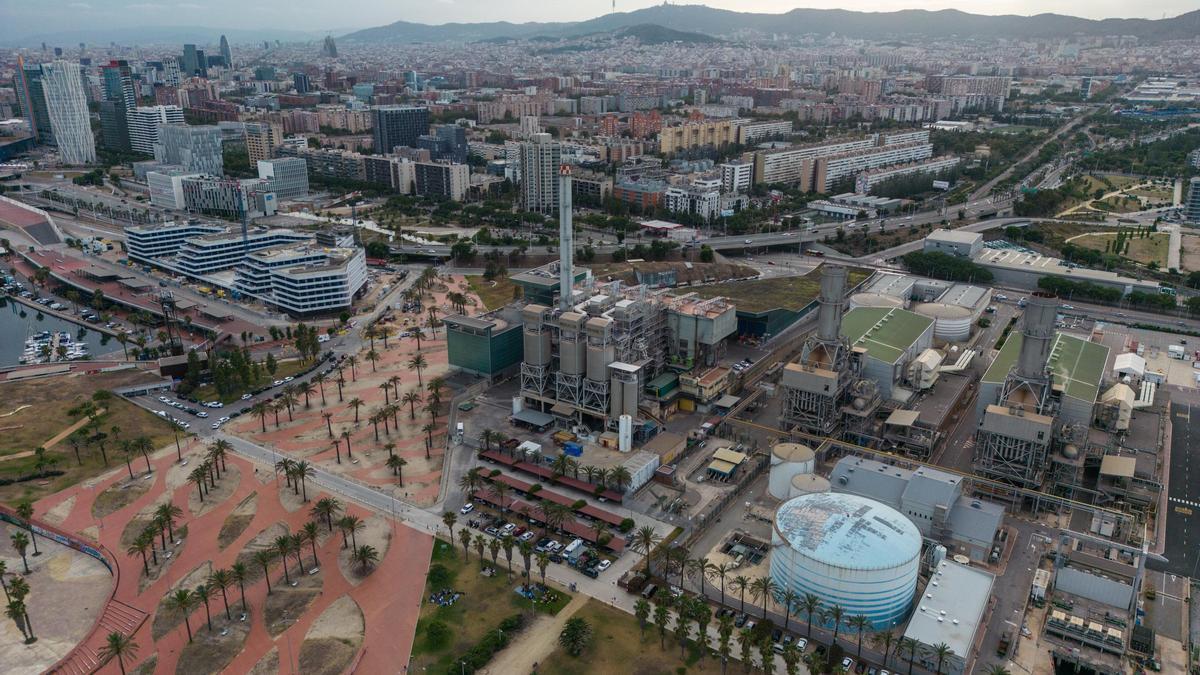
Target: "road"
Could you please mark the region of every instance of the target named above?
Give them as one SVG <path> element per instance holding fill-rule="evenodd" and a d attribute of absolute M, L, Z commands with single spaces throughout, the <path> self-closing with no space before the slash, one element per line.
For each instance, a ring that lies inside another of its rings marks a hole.
<path fill-rule="evenodd" d="M 1169 561 L 1165 564 L 1151 564 L 1153 568 L 1179 575 L 1197 578 L 1200 573 L 1200 409 L 1188 403 L 1172 403 L 1170 409 L 1172 428 L 1170 468 L 1167 503 L 1167 531 L 1171 535 L 1167 538 L 1163 555 Z M 1192 459 L 1197 459 L 1197 474 L 1194 479 L 1191 475 Z"/>
<path fill-rule="evenodd" d="M 1016 167 L 1036 157 L 1047 144 L 1061 136 L 1074 127 L 1083 119 L 1083 115 L 1077 115 L 1045 139 L 1024 156 L 1014 163 L 1004 171 L 971 193 L 968 201 L 975 201 L 990 193 L 996 185 L 1011 176 Z"/>

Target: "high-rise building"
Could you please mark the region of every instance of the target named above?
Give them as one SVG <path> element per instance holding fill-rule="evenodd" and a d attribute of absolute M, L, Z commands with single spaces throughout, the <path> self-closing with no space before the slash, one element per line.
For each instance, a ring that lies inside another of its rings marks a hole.
<path fill-rule="evenodd" d="M 140 106 L 133 110 L 129 125 L 130 149 L 135 152 L 151 155 L 155 155 L 155 146 L 160 140 L 160 127 L 164 125 L 183 125 L 185 121 L 182 109 L 177 105 Z"/>
<path fill-rule="evenodd" d="M 469 177 L 470 171 L 468 165 L 445 162 L 415 162 L 414 167 L 414 181 L 416 194 L 441 198 L 457 201 L 464 201 L 469 187 Z"/>
<path fill-rule="evenodd" d="M 57 60 L 48 64 L 42 64 L 42 80 L 49 119 L 61 161 L 65 164 L 82 164 L 93 163 L 96 159 L 95 144 L 92 132 L 82 71 L 78 63 Z"/>
<path fill-rule="evenodd" d="M 107 148 L 118 151 L 127 152 L 131 150 L 130 126 L 130 117 L 136 107 L 137 99 L 132 76 L 132 71 L 126 60 L 115 60 L 101 68 L 101 80 L 103 99 L 100 104 L 100 113 L 103 145 Z"/>
<path fill-rule="evenodd" d="M 297 94 L 305 94 L 312 90 L 311 79 L 306 73 L 293 73 L 293 83 Z"/>
<path fill-rule="evenodd" d="M 42 79 L 43 72 L 41 64 L 25 64 L 22 56 L 18 55 L 16 72 L 14 76 L 14 88 L 24 117 L 29 122 L 31 131 L 39 144 L 54 145 L 54 139 Z"/>
<path fill-rule="evenodd" d="M 222 133 L 218 126 L 161 125 L 159 129 L 159 141 L 155 146 L 155 159 L 161 163 L 182 166 L 186 171 L 216 176 L 223 176 Z"/>
<path fill-rule="evenodd" d="M 202 50 L 198 50 L 195 44 L 185 44 L 183 54 L 180 60 L 180 66 L 184 77 L 191 77 L 196 76 L 207 77 L 207 58 Z"/>
<path fill-rule="evenodd" d="M 522 172 L 521 194 L 524 210 L 550 215 L 557 214 L 559 202 L 559 171 L 562 159 L 561 144 L 556 141 L 547 133 L 539 133 L 534 135 L 526 142 L 522 143 L 520 152 Z"/>
<path fill-rule="evenodd" d="M 225 35 L 221 35 L 219 44 L 220 54 L 226 68 L 233 68 L 233 61 L 231 49 L 228 41 Z"/>
<path fill-rule="evenodd" d="M 1191 177 L 1189 191 L 1183 210 L 1184 220 L 1189 223 L 1200 224 L 1200 177 Z"/>
<path fill-rule="evenodd" d="M 416 147 L 418 137 L 429 132 L 429 113 L 427 108 L 415 106 L 382 106 L 373 109 L 374 115 L 374 150 L 380 154 L 389 154 L 397 146 Z"/>
<path fill-rule="evenodd" d="M 270 159 L 274 154 L 275 148 L 282 144 L 284 134 L 282 125 L 263 122 L 253 123 L 248 121 L 245 125 L 246 146 L 250 163 Z"/>
<path fill-rule="evenodd" d="M 332 36 L 327 36 L 324 40 L 322 47 L 322 51 L 321 56 L 331 58 L 336 58 L 338 55 L 336 44 Z"/>
<path fill-rule="evenodd" d="M 257 161 L 257 169 L 259 178 L 267 181 L 271 190 L 280 199 L 294 199 L 306 196 L 309 190 L 307 167 L 305 160 L 297 157 L 283 157 L 279 158 Z"/>

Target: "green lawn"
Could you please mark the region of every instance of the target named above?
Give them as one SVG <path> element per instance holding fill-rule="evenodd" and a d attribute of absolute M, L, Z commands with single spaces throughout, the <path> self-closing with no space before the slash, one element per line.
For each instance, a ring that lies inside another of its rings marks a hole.
<path fill-rule="evenodd" d="M 518 550 L 513 551 L 514 580 L 510 583 L 506 577 L 507 563 L 503 549 L 498 554 L 499 573 L 491 577 L 482 576 L 476 552 L 472 545 L 469 561 L 464 561 L 462 545 L 455 546 L 436 538 L 413 647 L 410 672 L 444 672 L 457 656 L 464 653 L 486 633 L 496 628 L 502 620 L 514 614 L 530 611 L 530 603 L 515 592 L 524 564 Z M 449 588 L 463 594 L 452 606 L 442 606 L 429 602 L 430 594 Z M 435 622 L 441 622 L 450 628 L 449 637 L 443 644 L 430 644 L 428 627 Z M 555 589 L 557 602 L 537 606 L 537 610 L 555 614 L 572 599 L 567 593 Z M 530 568 L 536 582 L 538 575 L 536 563 Z M 491 555 L 485 550 L 485 557 L 490 565 Z"/>
<path fill-rule="evenodd" d="M 478 295 L 488 311 L 493 310 L 512 302 L 515 285 L 507 276 L 488 281 L 481 276 L 467 276 L 467 280 L 472 292 Z"/>
<path fill-rule="evenodd" d="M 264 374 L 262 380 L 248 388 L 236 390 L 219 399 L 225 404 L 239 399 L 244 394 L 261 387 L 270 385 L 274 380 L 280 380 L 288 376 L 294 376 L 308 368 L 312 364 L 302 363 L 298 360 L 285 360 L 279 362 L 274 375 Z M 197 400 L 204 401 L 218 400 L 217 394 L 215 389 L 210 383 L 196 388 L 192 394 Z"/>
<path fill-rule="evenodd" d="M 1135 237 L 1129 240 L 1129 248 L 1126 257 L 1137 262 L 1144 264 L 1155 262 L 1162 268 L 1166 267 L 1170 235 L 1166 233 L 1152 233 L 1147 237 L 1143 238 Z M 1116 232 L 1103 232 L 1081 236 L 1072 240 L 1072 244 L 1097 250 L 1104 251 L 1106 244 L 1110 245 L 1116 240 Z"/>

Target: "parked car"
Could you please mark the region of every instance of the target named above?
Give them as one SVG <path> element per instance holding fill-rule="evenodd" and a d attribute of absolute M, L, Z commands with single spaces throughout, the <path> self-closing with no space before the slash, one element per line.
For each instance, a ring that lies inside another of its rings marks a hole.
<path fill-rule="evenodd" d="M 845 657 L 841 663 L 843 670 L 847 672 L 851 671 L 854 665 L 854 660 L 850 657 Z"/>
<path fill-rule="evenodd" d="M 472 502 L 467 502 L 460 510 L 460 514 L 469 514 L 474 510 L 475 506 Z"/>
<path fill-rule="evenodd" d="M 612 562 L 606 559 L 600 562 L 596 567 L 597 572 L 602 572 L 606 570 L 611 566 Z"/>

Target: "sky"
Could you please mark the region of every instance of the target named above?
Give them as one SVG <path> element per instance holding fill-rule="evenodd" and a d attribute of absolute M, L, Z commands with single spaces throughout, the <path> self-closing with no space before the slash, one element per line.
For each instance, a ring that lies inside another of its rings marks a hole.
<path fill-rule="evenodd" d="M 340 33 L 350 29 L 382 25 L 400 20 L 427 23 L 499 21 L 568 21 L 588 19 L 611 11 L 611 0 L 570 0 L 550 3 L 532 0 L 250 0 L 35 0 L 0 0 L 0 36 L 10 40 L 19 35 L 150 25 L 264 28 Z M 978 14 L 1032 14 L 1050 12 L 1093 18 L 1164 18 L 1197 9 L 1197 0 L 1158 0 L 1149 3 L 1130 0 L 910 0 L 899 2 L 882 0 L 710 0 L 703 4 L 732 10 L 779 13 L 798 7 L 835 8 L 863 11 L 892 11 L 900 9 L 955 9 Z M 656 4 L 653 0 L 616 0 L 617 11 L 628 11 Z"/>

